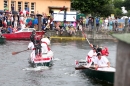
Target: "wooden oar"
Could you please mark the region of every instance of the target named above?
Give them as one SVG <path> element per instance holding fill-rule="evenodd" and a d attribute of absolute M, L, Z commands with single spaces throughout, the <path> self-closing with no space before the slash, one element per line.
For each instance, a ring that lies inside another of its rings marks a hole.
<path fill-rule="evenodd" d="M 87 41 L 90 46 L 90 43 L 86 35 L 83 31 L 82 29 L 82 33 L 85 38 Z M 75 19 L 76 23 L 77 21 L 74 16 L 72 17 Z"/>
<path fill-rule="evenodd" d="M 26 50 L 24 50 L 16 52 L 12 52 L 12 55 L 15 55 L 28 50 L 27 48 Z"/>
<path fill-rule="evenodd" d="M 84 36 L 90 46 L 90 43 L 87 37 L 86 38 L 86 34 L 82 31 L 83 36 Z"/>

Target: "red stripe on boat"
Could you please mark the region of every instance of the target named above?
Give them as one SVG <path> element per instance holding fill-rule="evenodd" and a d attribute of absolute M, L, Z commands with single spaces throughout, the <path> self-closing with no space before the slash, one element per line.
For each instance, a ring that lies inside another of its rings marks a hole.
<path fill-rule="evenodd" d="M 37 57 L 39 58 L 35 58 L 34 61 L 42 61 L 51 60 L 51 58 L 45 58 Z"/>

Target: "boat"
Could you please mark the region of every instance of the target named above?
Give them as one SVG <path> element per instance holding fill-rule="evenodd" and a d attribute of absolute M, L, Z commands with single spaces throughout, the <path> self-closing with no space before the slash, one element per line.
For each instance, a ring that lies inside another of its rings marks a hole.
<path fill-rule="evenodd" d="M 6 38 L 2 36 L 0 38 L 0 43 L 5 43 L 6 42 Z"/>
<path fill-rule="evenodd" d="M 116 71 L 114 67 L 105 68 L 101 68 L 98 70 L 93 67 L 95 66 L 87 67 L 86 66 L 87 63 L 84 61 L 80 61 L 78 62 L 77 60 L 75 68 L 77 70 L 81 70 L 84 74 L 85 72 L 85 75 L 93 78 L 108 82 L 108 83 L 112 83 L 113 84 L 114 83 L 114 79 L 115 71 Z"/>
<path fill-rule="evenodd" d="M 36 30 L 33 28 L 24 28 L 20 30 L 15 32 L 16 33 L 3 33 L 3 36 L 8 40 L 29 40 L 30 38 L 30 36 L 33 30 Z M 40 36 L 44 35 L 45 32 L 43 31 L 36 31 L 37 36 L 38 35 L 42 35 Z"/>

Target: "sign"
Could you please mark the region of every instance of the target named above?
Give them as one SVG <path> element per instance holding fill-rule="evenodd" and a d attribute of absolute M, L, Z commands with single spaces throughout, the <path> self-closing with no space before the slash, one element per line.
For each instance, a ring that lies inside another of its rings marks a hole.
<path fill-rule="evenodd" d="M 52 21 L 64 21 L 64 19 L 67 21 L 74 22 L 72 21 L 76 21 L 76 19 L 77 13 L 75 12 L 66 12 L 66 16 L 64 12 L 65 11 L 57 12 L 59 11 L 54 11 L 54 16 L 53 14 L 54 20 Z"/>

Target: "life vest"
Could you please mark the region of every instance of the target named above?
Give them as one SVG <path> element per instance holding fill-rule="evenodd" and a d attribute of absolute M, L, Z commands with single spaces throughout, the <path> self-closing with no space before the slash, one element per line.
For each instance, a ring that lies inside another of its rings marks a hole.
<path fill-rule="evenodd" d="M 106 46 L 105 48 L 101 50 L 101 54 L 104 56 L 108 56 L 109 55 L 108 48 Z"/>
<path fill-rule="evenodd" d="M 51 50 L 49 46 L 48 46 L 46 42 L 41 42 L 44 43 L 47 45 L 48 51 L 50 51 Z"/>

